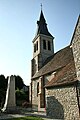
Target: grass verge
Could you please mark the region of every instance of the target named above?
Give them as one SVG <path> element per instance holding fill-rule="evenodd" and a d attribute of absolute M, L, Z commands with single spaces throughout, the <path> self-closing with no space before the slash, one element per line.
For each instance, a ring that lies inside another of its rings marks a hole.
<path fill-rule="evenodd" d="M 43 120 L 43 119 L 39 117 L 34 117 L 29 116 L 25 117 L 15 118 L 5 119 L 8 120 Z"/>

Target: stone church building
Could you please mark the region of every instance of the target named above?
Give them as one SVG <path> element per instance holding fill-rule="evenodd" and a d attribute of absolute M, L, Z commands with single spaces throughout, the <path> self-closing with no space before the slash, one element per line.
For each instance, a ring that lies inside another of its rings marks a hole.
<path fill-rule="evenodd" d="M 32 42 L 33 42 L 33 58 L 31 61 L 31 75 L 30 94 L 30 100 L 32 105 L 32 109 L 36 111 L 45 111 L 47 115 L 55 119 L 68 120 L 79 120 L 80 104 L 79 98 L 80 96 L 80 52 L 80 15 L 79 17 L 71 40 L 70 45 L 69 45 L 55 53 L 54 52 L 54 38 L 48 30 L 46 21 L 43 14 L 43 11 L 41 10 L 39 21 L 37 21 L 37 26 L 38 26 L 36 35 Z"/>

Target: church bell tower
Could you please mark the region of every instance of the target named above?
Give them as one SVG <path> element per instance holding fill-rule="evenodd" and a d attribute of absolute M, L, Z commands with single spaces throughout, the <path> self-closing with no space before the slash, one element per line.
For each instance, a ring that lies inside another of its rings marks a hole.
<path fill-rule="evenodd" d="M 45 18 L 44 17 L 42 9 L 41 10 L 39 21 L 37 21 L 37 32 L 35 37 L 32 42 L 33 42 L 33 58 L 31 62 L 32 62 L 32 67 L 31 65 L 32 69 L 32 78 L 34 74 L 40 70 L 44 63 L 46 59 L 52 55 L 53 55 L 54 51 L 53 42 L 54 37 L 52 36 L 48 30 Z"/>

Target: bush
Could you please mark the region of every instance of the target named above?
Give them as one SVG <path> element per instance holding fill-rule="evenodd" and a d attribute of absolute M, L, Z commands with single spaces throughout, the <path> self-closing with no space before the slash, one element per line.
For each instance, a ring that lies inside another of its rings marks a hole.
<path fill-rule="evenodd" d="M 31 105 L 29 102 L 26 101 L 22 103 L 22 107 L 28 108 L 32 106 Z"/>
<path fill-rule="evenodd" d="M 22 90 L 17 89 L 16 92 L 16 102 L 17 106 L 22 106 L 22 102 L 23 104 L 26 100 L 27 102 L 27 96 L 26 92 L 25 92 Z"/>

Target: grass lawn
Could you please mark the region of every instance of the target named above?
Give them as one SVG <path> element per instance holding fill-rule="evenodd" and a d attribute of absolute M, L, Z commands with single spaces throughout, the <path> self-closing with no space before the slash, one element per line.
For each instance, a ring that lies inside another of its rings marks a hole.
<path fill-rule="evenodd" d="M 23 117 L 17 118 L 5 119 L 8 120 L 44 120 L 42 118 L 38 117 L 32 117 L 26 116 L 28 117 Z"/>

